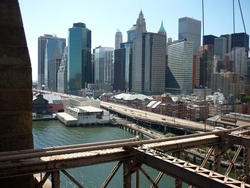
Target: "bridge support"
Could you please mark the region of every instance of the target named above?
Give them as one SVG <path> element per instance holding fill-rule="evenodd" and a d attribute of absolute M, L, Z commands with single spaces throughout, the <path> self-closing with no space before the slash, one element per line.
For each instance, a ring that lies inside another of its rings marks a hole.
<path fill-rule="evenodd" d="M 175 188 L 182 188 L 182 180 L 179 178 L 175 178 Z M 173 152 L 173 156 L 179 159 L 181 159 L 181 151 L 176 151 L 178 152 Z"/>
<path fill-rule="evenodd" d="M 123 188 L 131 188 L 131 175 L 132 173 L 130 168 L 131 164 L 130 161 L 124 161 L 123 164 Z"/>
<path fill-rule="evenodd" d="M 214 158 L 213 169 L 215 172 L 220 172 L 221 166 L 221 160 L 222 150 L 222 146 L 220 145 L 216 145 L 218 146 L 215 146 L 214 154 Z"/>
<path fill-rule="evenodd" d="M 131 188 L 131 176 L 135 171 L 136 173 L 136 186 L 139 186 L 139 172 L 138 172 L 141 165 L 141 163 L 140 163 L 135 160 L 125 160 L 127 161 L 123 161 L 123 188 Z"/>
<path fill-rule="evenodd" d="M 243 156 L 243 168 L 244 176 L 245 176 L 244 178 L 246 183 L 250 183 L 250 175 L 249 171 L 250 167 L 250 147 L 244 147 Z"/>
<path fill-rule="evenodd" d="M 59 171 L 56 171 L 52 172 L 52 188 L 60 188 L 60 172 Z"/>

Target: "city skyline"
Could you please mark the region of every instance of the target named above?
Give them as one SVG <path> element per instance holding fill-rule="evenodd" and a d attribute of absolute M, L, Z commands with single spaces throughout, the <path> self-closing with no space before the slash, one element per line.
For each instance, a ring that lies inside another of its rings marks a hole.
<path fill-rule="evenodd" d="M 27 42 L 31 59 L 33 76 L 33 80 L 37 80 L 37 38 L 45 34 L 55 34 L 59 37 L 68 38 L 68 29 L 76 22 L 84 22 L 92 31 L 92 49 L 100 45 L 103 46 L 114 47 L 114 36 L 117 29 L 121 31 L 126 42 L 127 38 L 126 32 L 131 28 L 139 14 L 141 9 L 144 13 L 147 24 L 147 28 L 149 32 L 157 32 L 162 20 L 166 29 L 167 35 L 175 40 L 178 39 L 178 19 L 182 17 L 190 17 L 196 19 L 201 20 L 201 1 L 192 0 L 187 2 L 183 1 L 169 2 L 171 1 L 160 1 L 156 3 L 148 1 L 130 1 L 122 2 L 110 0 L 104 3 L 95 1 L 88 2 L 79 0 L 72 2 L 56 0 L 52 2 L 45 0 L 42 5 L 29 0 L 19 0 Z M 233 33 L 232 14 L 232 2 L 226 0 L 220 1 L 205 1 L 205 35 L 212 34 L 218 36 L 228 33 Z M 246 0 L 242 0 L 241 4 L 246 26 L 247 34 L 250 30 L 250 23 L 247 19 L 250 15 L 248 11 L 250 8 L 250 3 Z M 243 26 L 240 15 L 240 11 L 236 0 L 235 2 L 236 26 L 236 32 L 244 32 Z"/>

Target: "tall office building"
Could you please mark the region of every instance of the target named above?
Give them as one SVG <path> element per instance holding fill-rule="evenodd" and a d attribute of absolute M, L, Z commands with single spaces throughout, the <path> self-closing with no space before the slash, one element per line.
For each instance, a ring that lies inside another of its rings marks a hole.
<path fill-rule="evenodd" d="M 50 35 L 43 35 L 45 36 L 40 36 L 38 39 L 38 88 L 42 90 L 42 88 L 54 91 L 57 91 L 57 73 L 61 60 L 64 49 L 66 44 L 66 40 L 65 39 Z"/>
<path fill-rule="evenodd" d="M 123 41 L 122 34 L 120 30 L 117 30 L 117 31 L 115 35 L 115 49 L 120 49 L 120 45 Z"/>
<path fill-rule="evenodd" d="M 223 71 L 219 73 L 214 73 L 212 77 L 212 91 L 215 92 L 219 90 L 223 93 L 225 97 L 233 96 L 237 98 L 240 94 L 240 77 L 239 73 L 231 72 L 225 72 Z"/>
<path fill-rule="evenodd" d="M 102 47 L 100 46 L 94 49 L 94 63 L 95 77 L 94 75 L 95 83 L 98 84 L 110 84 L 110 86 L 113 82 L 114 68 L 114 61 L 113 54 L 114 49 L 110 47 Z"/>
<path fill-rule="evenodd" d="M 165 81 L 166 71 L 165 73 L 166 65 L 166 33 L 163 24 L 158 33 L 146 33 L 146 22 L 141 11 L 138 20 L 137 18 L 136 29 L 136 35 L 133 43 L 132 52 L 132 91 L 146 94 L 150 95 L 155 94 L 162 94 L 165 90 Z"/>
<path fill-rule="evenodd" d="M 165 90 L 166 65 L 166 36 L 163 32 L 161 33 L 144 33 L 143 36 L 143 60 L 144 58 L 143 65 L 142 74 L 143 76 L 142 81 L 143 85 L 142 90 L 143 88 L 143 93 L 148 95 L 159 94 L 163 94 Z"/>
<path fill-rule="evenodd" d="M 125 70 L 124 68 L 125 74 L 124 72 L 125 79 L 124 77 L 125 81 L 125 90 L 129 91 L 131 90 L 132 80 L 132 42 L 121 43 L 121 48 L 124 48 L 125 50 Z"/>
<path fill-rule="evenodd" d="M 137 20 L 136 25 L 135 37 L 133 41 L 133 45 L 132 49 L 133 53 L 132 60 L 132 80 L 133 78 L 132 87 L 132 91 L 140 93 L 143 91 L 143 84 L 142 80 L 143 76 L 143 40 L 142 36 L 146 31 L 146 24 L 144 16 L 142 12 L 143 11 L 141 11 Z"/>
<path fill-rule="evenodd" d="M 91 32 L 86 26 L 84 23 L 74 23 L 72 28 L 69 28 L 68 45 L 68 57 L 67 68 L 68 68 L 67 72 L 68 92 L 71 93 L 75 93 L 79 90 L 86 87 L 88 83 L 92 83 L 92 74 L 91 53 Z"/>
<path fill-rule="evenodd" d="M 244 47 L 234 47 L 230 53 L 228 54 L 231 59 L 232 60 L 234 61 L 234 65 L 235 65 L 234 71 L 240 74 L 240 76 L 241 80 L 245 80 L 244 79 L 247 74 L 247 54 Z"/>
<path fill-rule="evenodd" d="M 136 34 L 136 24 L 134 24 L 127 32 L 127 42 L 133 42 L 134 39 Z"/>
<path fill-rule="evenodd" d="M 215 39 L 214 42 L 214 56 L 215 54 L 218 58 L 223 59 L 224 59 L 224 57 L 227 51 L 227 39 L 224 37 L 219 37 Z"/>
<path fill-rule="evenodd" d="M 214 45 L 215 41 L 216 37 L 217 38 L 219 37 L 212 35 L 205 35 L 203 38 L 203 45 Z"/>
<path fill-rule="evenodd" d="M 189 41 L 193 42 L 193 54 L 197 54 L 199 50 L 201 38 L 201 22 L 192 18 L 186 17 L 184 17 L 179 19 L 178 37 L 179 40 L 187 39 L 185 40 Z"/>
<path fill-rule="evenodd" d="M 192 92 L 192 88 L 193 66 L 193 46 L 192 48 L 193 43 L 190 41 L 181 40 L 183 41 L 177 41 L 168 46 L 168 80 L 167 91 L 174 94 L 189 94 Z"/>
<path fill-rule="evenodd" d="M 58 70 L 57 78 L 58 82 L 57 87 L 57 91 L 61 93 L 66 93 L 67 91 L 67 65 L 68 47 L 65 47 L 61 62 L 59 67 Z"/>
<path fill-rule="evenodd" d="M 205 45 L 201 47 L 200 48 L 200 53 L 199 51 L 200 61 L 200 86 L 203 88 L 211 88 L 211 81 L 214 68 L 213 69 L 214 57 L 214 46 L 212 45 Z"/>
<path fill-rule="evenodd" d="M 235 34 L 231 34 L 231 49 L 233 49 L 235 47 L 244 47 L 246 52 L 247 53 L 249 49 L 249 35 L 245 33 L 233 33 Z"/>
<path fill-rule="evenodd" d="M 115 55 L 114 62 L 114 82 L 113 89 L 116 90 L 124 91 L 125 89 L 125 57 L 126 49 L 124 48 L 119 48 L 121 49 L 116 49 L 114 52 L 114 57 Z"/>

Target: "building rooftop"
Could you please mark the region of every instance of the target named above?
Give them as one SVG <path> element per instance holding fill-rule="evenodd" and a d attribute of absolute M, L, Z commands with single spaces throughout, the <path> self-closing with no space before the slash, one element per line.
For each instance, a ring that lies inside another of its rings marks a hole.
<path fill-rule="evenodd" d="M 47 100 L 49 104 L 60 104 L 62 103 L 62 99 L 60 95 L 53 94 L 51 93 L 52 94 L 48 93 L 42 93 L 43 98 Z M 35 100 L 40 93 L 37 93 L 33 95 L 33 100 Z"/>
<path fill-rule="evenodd" d="M 91 106 L 79 106 L 76 108 L 78 108 L 83 111 L 86 112 L 93 112 L 91 113 L 96 112 L 103 112 L 103 110 L 102 109 Z"/>
<path fill-rule="evenodd" d="M 125 101 L 130 100 L 136 100 L 136 99 L 144 101 L 146 99 L 152 100 L 153 99 L 152 97 L 141 94 L 134 94 L 123 93 L 113 96 L 113 98 L 121 100 L 127 100 Z"/>

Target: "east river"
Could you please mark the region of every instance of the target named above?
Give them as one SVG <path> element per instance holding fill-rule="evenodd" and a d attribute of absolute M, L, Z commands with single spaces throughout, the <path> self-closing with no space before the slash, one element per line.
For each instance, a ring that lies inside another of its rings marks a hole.
<path fill-rule="evenodd" d="M 58 121 L 44 121 L 42 122 L 33 122 L 33 130 L 34 148 L 41 148 L 55 146 L 78 144 L 122 139 L 131 138 L 135 136 L 119 128 L 111 126 L 97 127 L 67 127 L 62 124 Z M 97 165 L 93 165 L 79 168 L 68 169 L 67 171 L 75 178 L 85 187 L 90 188 L 95 188 L 100 187 L 114 167 L 117 163 L 116 161 L 111 163 L 106 163 Z M 122 165 L 119 170 L 109 184 L 108 188 L 123 188 L 122 175 Z M 174 179 L 168 176 L 164 175 L 159 184 L 159 187 L 174 187 Z M 67 188 L 76 187 L 65 175 L 61 173 L 60 175 L 61 181 L 61 188 Z M 148 179 L 140 172 L 140 187 L 150 187 L 151 185 Z M 147 166 L 143 165 L 143 169 L 150 175 L 152 179 L 156 179 L 155 178 L 159 172 Z M 132 187 L 135 187 L 135 177 L 133 174 L 132 179 L 133 184 Z M 186 183 L 184 186 L 187 187 Z"/>

